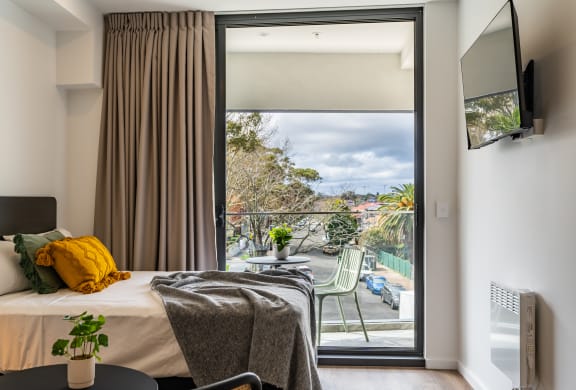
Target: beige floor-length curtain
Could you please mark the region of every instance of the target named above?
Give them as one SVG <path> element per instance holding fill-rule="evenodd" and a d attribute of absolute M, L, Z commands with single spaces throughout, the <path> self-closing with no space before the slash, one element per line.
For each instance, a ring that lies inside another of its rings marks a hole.
<path fill-rule="evenodd" d="M 213 199 L 213 142 L 215 107 L 215 30 L 213 12 L 171 12 L 112 14 L 105 16 L 104 90 L 98 165 L 94 233 L 107 245 L 120 268 L 131 270 L 195 270 L 216 269 L 215 221 Z"/>

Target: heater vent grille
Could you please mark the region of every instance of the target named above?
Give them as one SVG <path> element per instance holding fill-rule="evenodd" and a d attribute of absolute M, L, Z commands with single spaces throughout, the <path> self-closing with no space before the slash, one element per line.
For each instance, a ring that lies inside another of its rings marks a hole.
<path fill-rule="evenodd" d="M 491 289 L 491 301 L 514 313 L 518 315 L 520 314 L 520 294 L 518 291 L 509 289 L 498 285 L 492 282 L 490 287 Z"/>

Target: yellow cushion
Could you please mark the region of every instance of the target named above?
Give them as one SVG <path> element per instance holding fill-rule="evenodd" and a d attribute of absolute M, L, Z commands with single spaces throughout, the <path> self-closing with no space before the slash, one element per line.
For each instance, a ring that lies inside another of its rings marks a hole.
<path fill-rule="evenodd" d="M 36 264 L 44 266 L 53 266 L 60 277 L 67 285 L 72 290 L 84 293 L 91 293 L 100 291 L 116 281 L 130 278 L 130 272 L 119 272 L 110 253 L 104 245 L 95 236 L 85 236 L 76 238 L 67 238 L 47 244 L 36 252 Z"/>

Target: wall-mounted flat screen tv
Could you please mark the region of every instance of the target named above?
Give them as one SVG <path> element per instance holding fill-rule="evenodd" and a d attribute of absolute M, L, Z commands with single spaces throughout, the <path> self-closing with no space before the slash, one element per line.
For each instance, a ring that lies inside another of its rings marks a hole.
<path fill-rule="evenodd" d="M 520 52 L 517 17 L 513 4 L 510 0 L 502 8 L 461 59 L 461 65 L 464 99 L 464 103 L 469 149 L 477 149 L 508 136 L 516 137 L 532 127 L 531 96 L 527 100 L 526 90 L 531 93 L 532 61 L 523 74 Z"/>

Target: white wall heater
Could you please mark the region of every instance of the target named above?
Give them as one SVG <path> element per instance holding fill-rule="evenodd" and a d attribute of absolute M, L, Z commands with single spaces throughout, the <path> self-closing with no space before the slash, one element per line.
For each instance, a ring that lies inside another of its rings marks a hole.
<path fill-rule="evenodd" d="M 535 343 L 535 333 L 536 329 L 535 318 L 535 293 L 525 290 L 515 290 L 504 287 L 491 281 L 490 288 L 491 310 L 490 343 L 492 363 L 511 379 L 514 390 L 536 390 Z"/>

